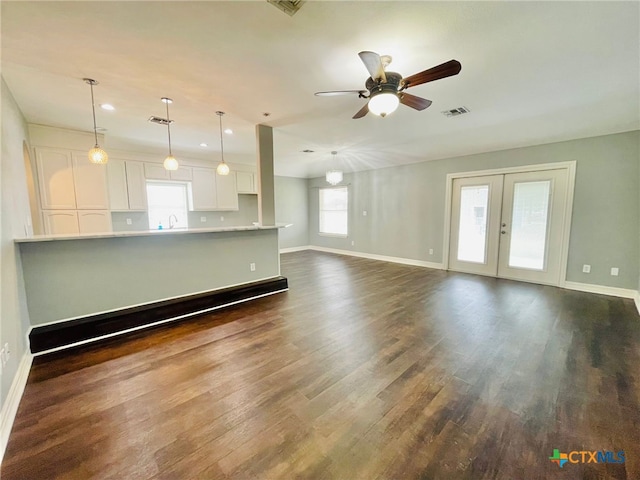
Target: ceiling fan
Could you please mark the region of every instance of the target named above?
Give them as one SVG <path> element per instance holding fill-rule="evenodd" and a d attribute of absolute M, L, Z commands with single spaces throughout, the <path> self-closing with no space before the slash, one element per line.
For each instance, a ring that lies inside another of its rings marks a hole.
<path fill-rule="evenodd" d="M 386 55 L 381 56 L 375 52 L 363 51 L 358 54 L 371 76 L 367 79 L 365 84 L 366 90 L 351 90 L 316 92 L 315 96 L 330 96 L 356 94 L 361 98 L 365 98 L 369 101 L 354 115 L 353 119 L 363 118 L 370 110 L 374 114 L 384 117 L 395 110 L 400 103 L 420 111 L 425 109 L 431 105 L 432 101 L 404 92 L 408 88 L 412 87 L 458 74 L 461 70 L 461 64 L 456 60 L 452 60 L 426 70 L 404 78 L 399 73 L 384 71 L 391 62 L 393 57 Z"/>

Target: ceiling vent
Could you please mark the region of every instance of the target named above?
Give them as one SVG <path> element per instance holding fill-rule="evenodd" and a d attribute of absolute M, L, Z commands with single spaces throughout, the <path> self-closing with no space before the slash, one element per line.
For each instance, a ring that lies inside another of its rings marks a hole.
<path fill-rule="evenodd" d="M 148 120 L 149 122 L 158 124 L 166 126 L 167 124 L 175 122 L 172 120 L 168 121 L 167 119 L 159 117 L 154 116 L 150 116 Z"/>
<path fill-rule="evenodd" d="M 452 117 L 457 116 L 468 113 L 471 111 L 466 107 L 462 106 L 462 107 L 455 108 L 450 110 L 442 111 L 441 113 L 447 117 Z"/>
<path fill-rule="evenodd" d="M 305 0 L 267 0 L 268 2 L 276 7 L 290 16 L 293 16 L 301 7 Z"/>

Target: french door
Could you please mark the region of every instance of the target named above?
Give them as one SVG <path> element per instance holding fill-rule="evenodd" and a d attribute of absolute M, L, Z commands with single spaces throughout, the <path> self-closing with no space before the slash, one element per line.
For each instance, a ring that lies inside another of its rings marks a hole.
<path fill-rule="evenodd" d="M 519 173 L 512 173 L 453 179 L 449 260 L 449 268 L 453 270 L 545 284 L 557 285 L 560 281 L 562 244 L 567 203 L 568 173 L 567 168 Z"/>

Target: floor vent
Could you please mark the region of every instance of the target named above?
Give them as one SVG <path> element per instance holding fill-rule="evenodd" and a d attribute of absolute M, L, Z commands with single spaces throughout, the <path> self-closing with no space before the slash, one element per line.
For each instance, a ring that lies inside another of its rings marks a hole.
<path fill-rule="evenodd" d="M 167 119 L 159 117 L 154 116 L 150 116 L 148 120 L 149 122 L 167 126 L 166 125 L 169 123 L 173 123 L 175 121 L 173 120 L 167 121 Z"/>
<path fill-rule="evenodd" d="M 471 111 L 466 107 L 462 106 L 463 107 L 460 107 L 449 110 L 442 111 L 441 113 L 447 117 L 452 117 L 468 113 Z"/>
<path fill-rule="evenodd" d="M 267 0 L 268 2 L 276 7 L 290 16 L 293 16 L 301 7 L 305 0 Z"/>

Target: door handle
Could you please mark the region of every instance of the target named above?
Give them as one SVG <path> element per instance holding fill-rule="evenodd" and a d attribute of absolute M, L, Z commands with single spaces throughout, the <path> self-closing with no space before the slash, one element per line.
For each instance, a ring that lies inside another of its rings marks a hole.
<path fill-rule="evenodd" d="M 506 223 L 502 223 L 501 225 L 502 227 L 506 227 Z"/>
<path fill-rule="evenodd" d="M 506 234 L 507 233 L 504 229 L 503 231 L 502 229 L 501 234 Z"/>

